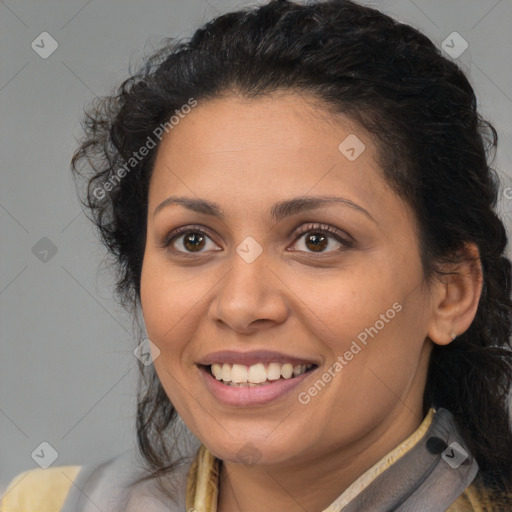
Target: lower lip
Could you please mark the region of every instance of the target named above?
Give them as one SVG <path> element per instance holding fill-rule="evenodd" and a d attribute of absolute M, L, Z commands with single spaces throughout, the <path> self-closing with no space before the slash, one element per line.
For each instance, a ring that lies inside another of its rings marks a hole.
<path fill-rule="evenodd" d="M 222 403 L 233 406 L 249 406 L 266 404 L 284 396 L 292 391 L 306 378 L 315 370 L 311 370 L 294 378 L 277 380 L 270 384 L 248 387 L 230 386 L 222 383 L 213 377 L 207 368 L 201 367 L 200 372 L 210 392 Z"/>

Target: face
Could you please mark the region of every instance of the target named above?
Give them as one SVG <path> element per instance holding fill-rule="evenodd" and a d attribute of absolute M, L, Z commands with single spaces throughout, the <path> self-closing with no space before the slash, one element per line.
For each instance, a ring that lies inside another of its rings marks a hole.
<path fill-rule="evenodd" d="M 164 389 L 186 424 L 216 456 L 232 462 L 251 458 L 261 464 L 282 464 L 330 453 L 351 446 L 377 443 L 383 432 L 399 432 L 404 425 L 418 425 L 422 418 L 422 398 L 429 352 L 425 340 L 432 311 L 420 259 L 418 240 L 413 213 L 383 179 L 374 142 L 367 132 L 346 118 L 320 111 L 309 98 L 293 93 L 282 93 L 254 101 L 232 96 L 201 102 L 162 139 L 150 184 L 146 243 L 141 280 L 141 302 L 148 336 L 161 352 L 153 363 Z"/>

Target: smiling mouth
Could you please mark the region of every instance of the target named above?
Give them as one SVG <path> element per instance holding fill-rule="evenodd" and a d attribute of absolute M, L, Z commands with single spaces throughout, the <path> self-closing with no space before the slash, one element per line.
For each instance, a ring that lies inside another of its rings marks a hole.
<path fill-rule="evenodd" d="M 294 365 L 290 363 L 284 363 L 272 362 L 268 364 L 258 363 L 249 366 L 240 364 L 216 363 L 204 367 L 209 374 L 218 381 L 228 386 L 235 387 L 253 387 L 273 384 L 278 381 L 289 380 L 300 376 L 316 368 L 316 364 L 310 364 Z"/>

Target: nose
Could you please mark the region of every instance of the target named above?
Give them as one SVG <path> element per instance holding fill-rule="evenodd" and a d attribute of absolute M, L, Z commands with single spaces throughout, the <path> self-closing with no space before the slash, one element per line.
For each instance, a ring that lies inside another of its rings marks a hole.
<path fill-rule="evenodd" d="M 264 252 L 250 264 L 236 253 L 233 257 L 233 264 L 231 268 L 220 282 L 214 300 L 210 303 L 209 319 L 221 327 L 228 328 L 241 334 L 250 334 L 261 329 L 266 329 L 281 324 L 286 320 L 288 313 L 288 307 L 286 299 L 286 285 L 279 279 L 277 274 L 269 267 Z"/>

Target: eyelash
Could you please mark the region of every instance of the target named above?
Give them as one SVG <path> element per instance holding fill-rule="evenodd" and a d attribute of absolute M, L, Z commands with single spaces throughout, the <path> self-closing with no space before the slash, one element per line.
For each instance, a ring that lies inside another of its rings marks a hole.
<path fill-rule="evenodd" d="M 295 237 L 293 243 L 296 243 L 302 235 L 309 233 L 320 233 L 333 238 L 343 246 L 335 250 L 320 253 L 308 252 L 308 254 L 314 257 L 323 257 L 332 253 L 338 253 L 351 248 L 354 246 L 354 242 L 342 236 L 338 230 L 326 224 L 311 223 L 303 226 L 296 231 L 294 235 Z M 168 249 L 177 254 L 189 256 L 194 256 L 201 253 L 186 252 L 174 250 L 169 246 L 181 235 L 192 233 L 196 233 L 207 236 L 208 238 L 213 239 L 209 231 L 202 226 L 198 225 L 192 225 L 188 226 L 184 226 L 173 231 L 163 238 L 160 248 Z"/>
<path fill-rule="evenodd" d="M 342 236 L 339 230 L 330 226 L 325 224 L 312 223 L 303 226 L 296 231 L 294 235 L 295 236 L 294 243 L 296 243 L 302 235 L 310 233 L 320 233 L 332 238 L 333 238 L 342 245 L 342 248 L 316 254 L 313 252 L 307 252 L 313 256 L 322 257 L 322 255 L 328 255 L 331 253 L 338 253 L 351 248 L 355 245 L 351 240 Z"/>

